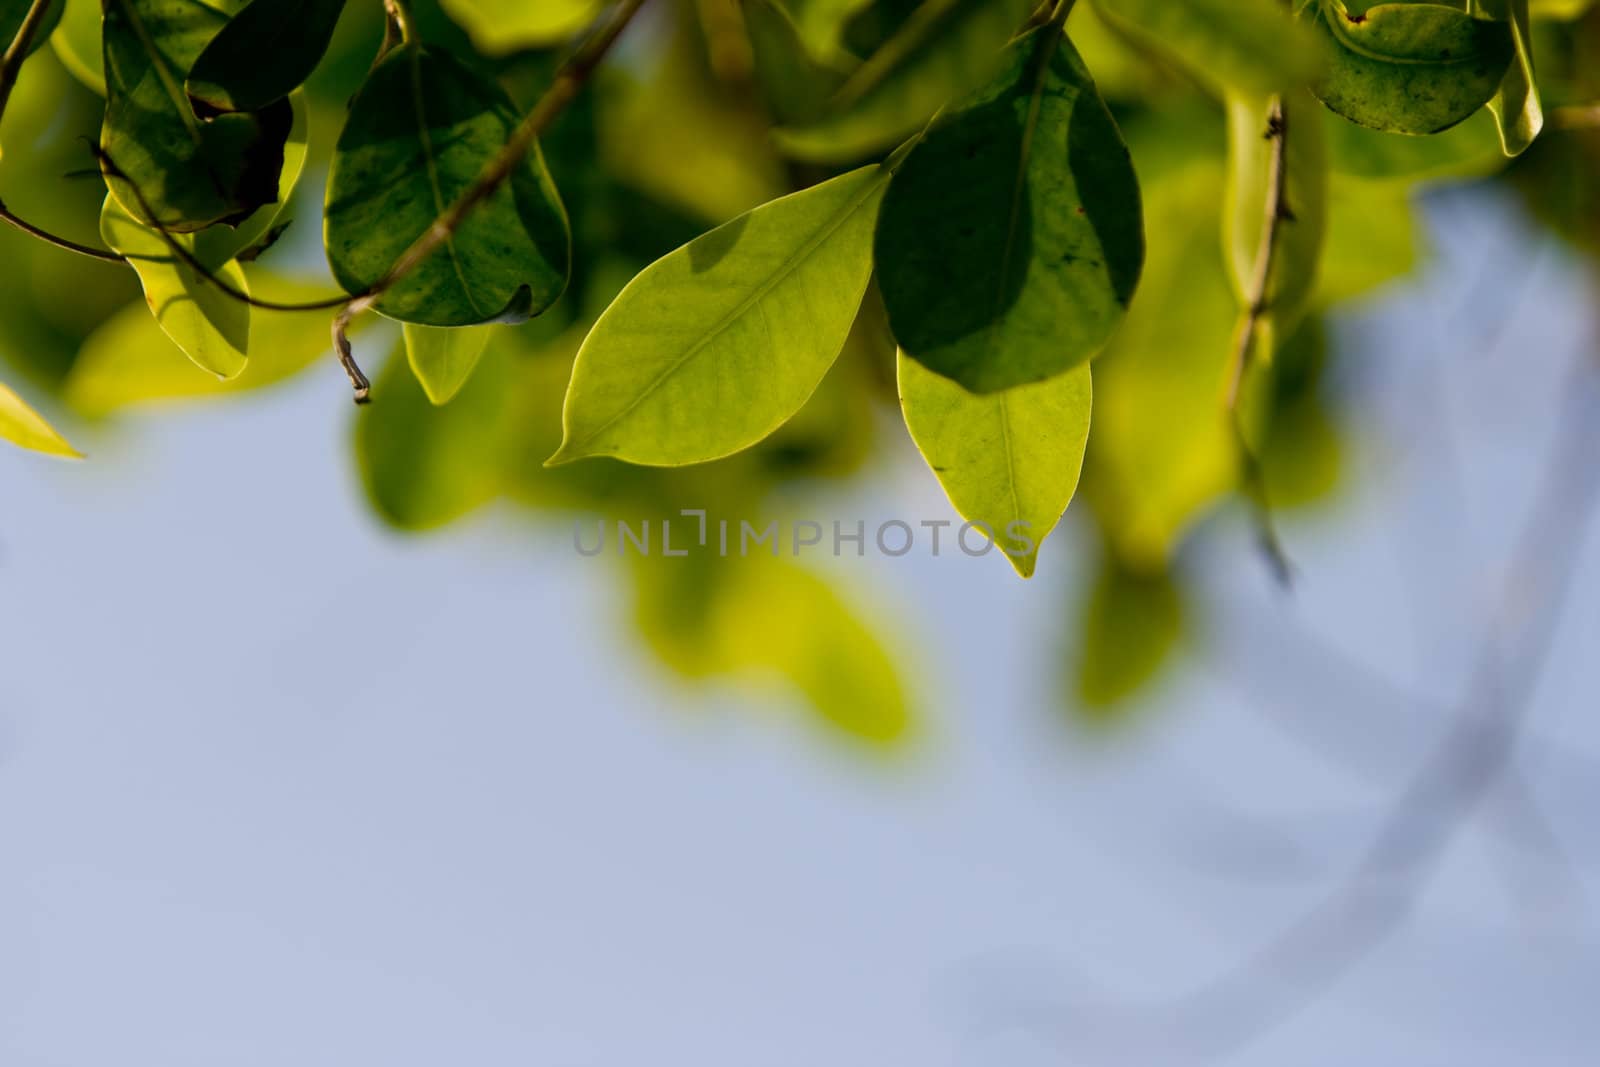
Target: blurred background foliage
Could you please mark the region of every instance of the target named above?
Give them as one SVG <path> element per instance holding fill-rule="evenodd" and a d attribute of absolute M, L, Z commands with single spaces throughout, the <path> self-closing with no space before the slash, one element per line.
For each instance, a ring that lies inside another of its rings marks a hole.
<path fill-rule="evenodd" d="M 397 328 L 368 321 L 356 341 L 367 360 L 388 349 L 370 409 L 351 413 L 351 453 L 374 514 L 400 532 L 430 535 L 493 505 L 510 505 L 563 531 L 604 521 L 681 520 L 680 508 L 764 520 L 815 513 L 865 472 L 912 461 L 895 403 L 894 352 L 879 300 L 869 293 L 845 355 L 799 417 L 756 449 L 708 466 L 653 471 L 600 459 L 547 471 L 541 463 L 559 445 L 561 400 L 578 343 L 621 286 L 653 260 L 743 210 L 846 169 L 781 151 L 773 130 L 799 119 L 918 7 L 914 0 L 791 0 L 789 23 L 765 0 L 655 0 L 542 146 L 574 223 L 573 284 L 553 310 L 522 326 L 492 326 L 478 369 L 448 404 L 433 405 L 410 370 Z M 1101 544 L 1095 577 L 1076 591 L 1059 669 L 1062 706 L 1097 727 L 1119 722 L 1203 623 L 1184 568 L 1184 541 L 1238 491 L 1240 456 L 1219 400 L 1238 312 L 1222 241 L 1228 182 L 1226 117 L 1216 71 L 1196 70 L 1085 2 L 1068 27 L 1126 135 L 1144 191 L 1149 258 L 1138 302 L 1095 372 L 1095 409 L 1077 520 L 1090 523 Z M 1545 226 L 1590 254 L 1600 253 L 1594 176 L 1600 173 L 1600 131 L 1557 121 L 1523 158 L 1506 163 L 1488 112 L 1437 138 L 1403 138 L 1364 130 L 1317 108 L 1330 159 L 1327 235 L 1308 312 L 1247 401 L 1269 501 L 1276 512 L 1321 507 L 1340 492 L 1347 444 L 1328 370 L 1339 362 L 1327 318 L 1417 270 L 1429 255 L 1414 209 L 1440 183 L 1510 182 Z M 686 559 L 618 558 L 607 544 L 643 646 L 687 682 L 776 680 L 842 733 L 886 748 L 915 735 L 916 684 L 906 671 L 895 605 L 872 604 L 851 585 L 784 555 L 717 562 L 702 548 Z M 90 451 L 116 448 L 127 415 L 181 403 L 217 402 L 306 372 L 341 390 L 324 313 L 258 313 L 247 371 L 221 384 L 192 364 L 148 315 L 133 272 L 69 255 L 10 230 L 0 230 L 0 354 L 17 389 L 77 438 L 93 423 Z M 1 131 L 0 194 L 16 213 L 74 240 L 95 244 L 104 188 L 88 148 L 101 126 L 96 0 L 71 0 L 50 46 L 26 65 Z M 305 96 L 309 152 L 281 240 L 245 269 L 257 295 L 300 301 L 333 293 L 319 239 L 322 196 L 332 145 L 384 32 L 378 3 L 351 3 Z M 417 0 L 425 39 L 498 76 L 523 107 L 543 91 L 568 39 L 598 11 L 599 0 Z M 1600 10 L 1571 0 L 1541 5 L 1537 34 L 1540 82 L 1553 115 L 1600 100 Z M 810 56 L 778 47 L 797 34 Z"/>

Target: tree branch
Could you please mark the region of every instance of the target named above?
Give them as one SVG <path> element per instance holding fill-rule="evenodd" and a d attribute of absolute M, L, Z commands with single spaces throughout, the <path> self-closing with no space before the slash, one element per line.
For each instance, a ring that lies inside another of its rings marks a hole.
<path fill-rule="evenodd" d="M 34 0 L 19 28 L 17 35 L 0 58 L 0 118 L 3 116 L 20 72 L 23 61 L 29 52 L 34 39 L 48 14 L 52 0 Z"/>

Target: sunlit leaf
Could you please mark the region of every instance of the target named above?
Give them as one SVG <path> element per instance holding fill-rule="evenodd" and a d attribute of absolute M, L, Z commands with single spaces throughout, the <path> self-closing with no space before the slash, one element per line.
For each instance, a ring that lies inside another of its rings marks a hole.
<path fill-rule="evenodd" d="M 222 12 L 197 0 L 107 0 L 103 26 L 108 99 L 100 146 L 116 173 L 108 172 L 110 189 L 128 215 L 175 232 L 191 232 L 219 223 L 237 223 L 276 198 L 285 142 L 294 119 L 290 105 L 282 100 L 261 111 L 226 114 L 205 122 L 197 117 L 182 89 L 183 77 L 208 42 L 227 21 Z"/>
<path fill-rule="evenodd" d="M 1256 342 L 1255 355 L 1270 360 L 1279 339 L 1292 332 L 1316 285 L 1327 221 L 1327 164 L 1320 109 L 1310 97 L 1300 94 L 1281 99 L 1284 145 L 1285 211 L 1275 225 L 1275 238 Z M 1256 298 L 1257 275 L 1269 213 L 1278 214 L 1278 206 L 1270 202 L 1272 175 L 1280 146 L 1276 134 L 1269 134 L 1271 107 L 1267 99 L 1231 91 L 1226 98 L 1229 131 L 1228 190 L 1224 213 L 1224 228 L 1231 277 L 1242 308 Z"/>
<path fill-rule="evenodd" d="M 1141 41 L 1174 54 L 1191 72 L 1214 86 L 1264 93 L 1306 85 L 1322 71 L 1325 60 L 1322 43 L 1310 28 L 1292 21 L 1278 0 L 1096 0 L 1096 10 L 1118 27 L 1134 32 Z"/>
<path fill-rule="evenodd" d="M 814 123 L 779 131 L 779 146 L 798 158 L 820 161 L 843 161 L 858 159 L 895 144 L 928 120 L 939 108 L 986 83 L 1002 63 L 1000 51 L 1032 11 L 1034 0 L 930 0 L 920 6 L 868 60 L 855 70 Z"/>
<path fill-rule="evenodd" d="M 1092 392 L 1090 367 L 1083 366 L 1044 382 L 979 396 L 901 356 L 898 364 L 901 407 L 913 439 L 957 510 L 967 521 L 984 523 L 998 546 L 1023 578 L 1033 576 L 1039 547 L 1054 528 L 1076 492 L 1090 427 Z"/>
<path fill-rule="evenodd" d="M 81 454 L 75 449 L 40 415 L 9 387 L 0 382 L 0 437 L 22 448 L 47 454 L 71 458 L 82 458 Z"/>
<path fill-rule="evenodd" d="M 396 49 L 378 64 L 357 95 L 338 143 L 328 181 L 325 234 L 328 257 L 336 279 L 350 293 L 362 292 L 384 277 L 401 254 L 470 187 L 506 141 L 519 116 L 499 86 L 471 71 L 448 54 L 412 45 Z M 570 267 L 570 236 L 567 217 L 537 146 L 526 162 L 466 219 L 454 236 L 383 296 L 377 309 L 393 318 L 422 325 L 459 326 L 526 317 L 544 311 L 565 289 Z"/>
<path fill-rule="evenodd" d="M 414 374 L 431 402 L 437 405 L 445 404 L 455 396 L 476 367 L 493 331 L 493 327 L 468 327 L 452 328 L 419 326 L 407 323 L 403 328 L 404 341 L 408 360 Z"/>
<path fill-rule="evenodd" d="M 844 346 L 871 273 L 872 228 L 889 172 L 872 165 L 755 209 L 659 260 L 630 283 L 597 322 L 578 355 L 564 410 L 565 439 L 552 464 L 603 454 L 647 465 L 673 466 L 719 459 L 757 443 L 790 418 L 813 392 Z"/>
<path fill-rule="evenodd" d="M 252 355 L 240 374 L 223 381 L 195 366 L 160 328 L 145 305 L 136 303 L 115 314 L 91 335 L 79 353 L 65 387 L 66 400 L 73 409 L 87 416 L 104 416 L 125 410 L 182 401 L 203 401 L 265 387 L 282 381 L 323 360 L 332 381 L 337 372 L 333 359 L 327 312 L 255 312 L 251 323 Z M 289 302 L 313 301 L 330 296 L 328 289 L 299 282 L 290 282 L 259 272 L 251 276 L 252 290 L 258 296 Z M 371 319 L 358 321 L 355 329 L 360 332 Z"/>
<path fill-rule="evenodd" d="M 325 54 L 346 0 L 254 0 L 211 39 L 188 72 L 186 87 L 189 97 L 214 111 L 256 111 L 286 97 L 306 80 Z"/>
<path fill-rule="evenodd" d="M 173 250 L 160 233 L 133 219 L 112 196 L 107 197 L 100 217 L 101 236 L 108 247 L 127 257 L 140 279 L 148 307 L 163 331 L 197 366 L 223 379 L 235 377 L 245 368 L 249 347 L 251 307 L 213 284 Z M 248 282 L 240 265 L 229 262 L 212 270 L 234 289 L 248 294 Z"/>
<path fill-rule="evenodd" d="M 497 54 L 560 43 L 575 35 L 596 18 L 604 6 L 604 0 L 440 0 L 440 5 L 453 20 L 468 32 L 475 46 L 486 53 Z"/>
<path fill-rule="evenodd" d="M 1044 27 L 1013 43 L 1000 76 L 933 129 L 900 166 L 885 197 L 875 241 L 878 280 L 895 337 L 908 356 L 974 392 L 989 393 L 1050 378 L 1086 361 L 1101 349 L 1122 320 L 1136 287 L 1145 253 L 1138 183 L 1121 136 L 1075 50 L 1054 27 Z"/>
<path fill-rule="evenodd" d="M 1327 107 L 1362 126 L 1399 133 L 1426 134 L 1442 131 L 1468 118 L 1495 95 L 1513 57 L 1513 39 L 1508 24 L 1473 17 L 1461 8 L 1437 3 L 1382 3 L 1354 13 L 1343 0 L 1308 0 L 1307 16 L 1326 37 L 1333 51 L 1329 73 L 1314 88 Z"/>

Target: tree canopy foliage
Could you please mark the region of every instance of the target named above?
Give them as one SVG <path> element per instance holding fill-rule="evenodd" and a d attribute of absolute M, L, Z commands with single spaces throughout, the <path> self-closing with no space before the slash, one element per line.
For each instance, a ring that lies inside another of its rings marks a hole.
<path fill-rule="evenodd" d="M 745 517 L 798 483 L 854 470 L 891 442 L 875 412 L 894 408 L 961 520 L 981 525 L 1024 577 L 1079 488 L 1106 549 L 1087 608 L 1082 692 L 1111 702 L 1156 669 L 1183 613 L 1169 564 L 1187 530 L 1234 492 L 1251 502 L 1270 544 L 1273 513 L 1321 498 L 1339 479 L 1341 442 L 1323 387 L 1325 314 L 1412 271 L 1422 253 L 1412 206 L 1417 189 L 1449 180 L 1511 180 L 1565 239 L 1595 247 L 1600 15 L 1578 0 L 603 0 L 0 0 L 0 214 L 13 228 L 0 243 L 0 350 L 20 377 L 0 389 L 0 436 L 40 453 L 78 454 L 38 409 L 96 419 L 136 407 L 265 387 L 338 354 L 361 402 L 354 448 L 373 505 L 396 527 L 435 529 L 502 497 L 556 511 L 675 517 L 686 505 Z M 883 649 L 835 592 L 782 559 L 749 558 L 736 567 L 639 572 L 640 621 L 664 658 L 693 676 L 758 665 L 795 678 L 819 708 L 862 734 L 890 737 L 905 727 L 905 697 Z M 818 622 L 775 650 L 743 635 L 773 601 Z M 367 340 L 396 348 L 373 384 L 360 369 Z"/>

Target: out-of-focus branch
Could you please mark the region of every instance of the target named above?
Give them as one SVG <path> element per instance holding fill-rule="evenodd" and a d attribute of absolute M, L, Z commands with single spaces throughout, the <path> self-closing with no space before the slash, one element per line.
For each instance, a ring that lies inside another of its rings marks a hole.
<path fill-rule="evenodd" d="M 40 28 L 48 15 L 52 0 L 34 0 L 20 25 L 16 36 L 0 57 L 0 118 L 4 115 L 23 63 L 29 52 Z"/>

